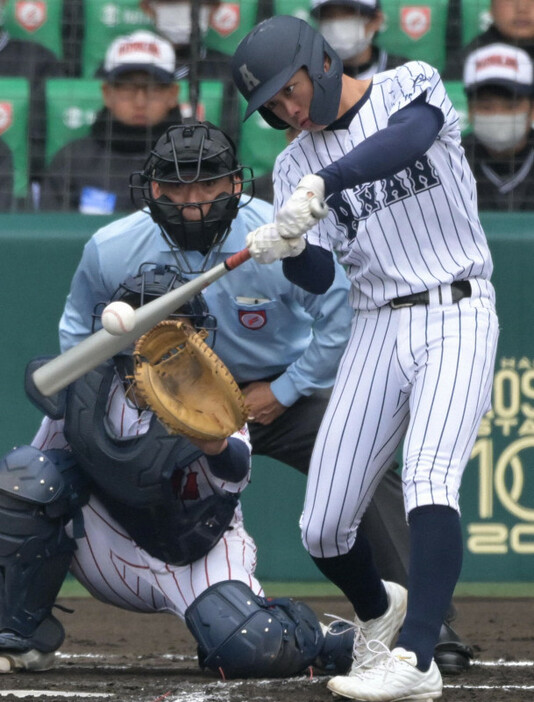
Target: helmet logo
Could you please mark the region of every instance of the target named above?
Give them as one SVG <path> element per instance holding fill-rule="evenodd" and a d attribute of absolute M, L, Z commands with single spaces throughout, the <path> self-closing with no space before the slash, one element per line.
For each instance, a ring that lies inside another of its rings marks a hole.
<path fill-rule="evenodd" d="M 239 69 L 239 71 L 247 89 L 250 93 L 256 86 L 260 85 L 260 82 L 248 68 L 244 63 Z"/>
<path fill-rule="evenodd" d="M 251 311 L 239 310 L 238 312 L 240 321 L 243 326 L 249 329 L 259 329 L 266 325 L 267 320 L 265 310 Z"/>

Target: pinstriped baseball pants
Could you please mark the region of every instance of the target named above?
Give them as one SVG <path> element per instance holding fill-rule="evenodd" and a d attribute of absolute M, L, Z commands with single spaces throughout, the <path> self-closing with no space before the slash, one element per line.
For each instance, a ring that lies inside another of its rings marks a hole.
<path fill-rule="evenodd" d="M 406 513 L 421 505 L 440 504 L 459 510 L 458 497 L 462 475 L 474 444 L 481 419 L 490 408 L 493 373 L 498 335 L 498 326 L 491 285 L 484 280 L 484 286 L 473 285 L 473 296 L 452 304 L 419 305 L 394 310 L 387 305 L 376 310 L 356 313 L 349 343 L 340 364 L 332 396 L 318 434 L 311 461 L 301 525 L 303 543 L 312 556 L 327 558 L 347 553 L 354 544 L 358 525 L 378 483 L 403 441 L 403 490 Z"/>

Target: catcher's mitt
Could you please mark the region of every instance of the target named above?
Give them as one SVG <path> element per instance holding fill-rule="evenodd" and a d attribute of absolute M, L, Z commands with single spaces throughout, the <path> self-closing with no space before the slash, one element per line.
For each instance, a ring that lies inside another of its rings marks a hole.
<path fill-rule="evenodd" d="M 178 433 L 196 439 L 221 439 L 231 435 L 246 423 L 247 412 L 243 396 L 236 382 L 224 364 L 193 328 L 183 323 L 169 320 L 159 323 L 137 341 L 134 353 L 134 374 L 137 392 L 171 433 Z"/>

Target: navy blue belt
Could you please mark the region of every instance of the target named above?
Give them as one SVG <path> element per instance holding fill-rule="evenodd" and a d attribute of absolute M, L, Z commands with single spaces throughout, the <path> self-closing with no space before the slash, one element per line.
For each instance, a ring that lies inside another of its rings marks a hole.
<path fill-rule="evenodd" d="M 430 298 L 428 290 L 396 298 L 390 301 L 390 306 L 395 309 L 422 304 L 429 304 Z M 471 283 L 467 280 L 453 281 L 450 286 L 452 299 L 452 302 L 455 303 L 464 298 L 471 297 L 472 293 Z M 441 303 L 441 291 L 438 287 L 439 299 Z"/>

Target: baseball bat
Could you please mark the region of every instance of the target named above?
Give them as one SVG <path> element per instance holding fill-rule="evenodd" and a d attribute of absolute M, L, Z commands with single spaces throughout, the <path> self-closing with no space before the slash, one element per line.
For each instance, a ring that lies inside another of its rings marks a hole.
<path fill-rule="evenodd" d="M 180 287 L 169 292 L 135 310 L 135 325 L 131 331 L 119 336 L 112 335 L 103 328 L 35 370 L 32 375 L 33 383 L 43 395 L 49 396 L 65 388 L 71 383 L 126 348 L 157 324 L 179 308 L 211 283 L 251 258 L 249 251 L 245 248 Z"/>

